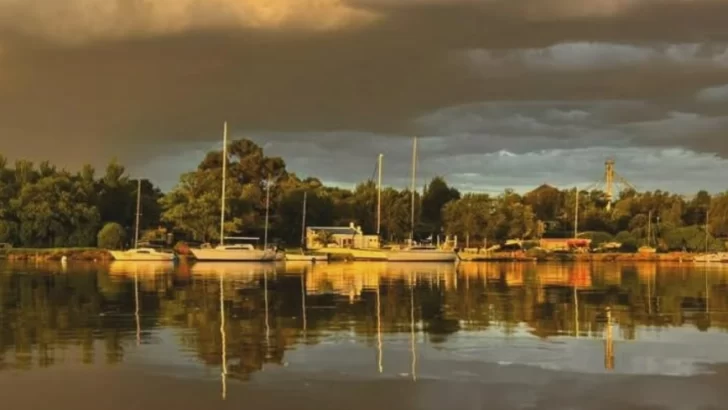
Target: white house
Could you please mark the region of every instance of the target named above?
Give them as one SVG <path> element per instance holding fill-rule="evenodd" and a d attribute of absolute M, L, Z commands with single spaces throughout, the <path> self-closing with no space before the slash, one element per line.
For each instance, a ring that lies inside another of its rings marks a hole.
<path fill-rule="evenodd" d="M 330 227 L 314 226 L 306 228 L 306 247 L 309 249 L 320 249 L 326 247 L 352 248 L 365 249 L 380 248 L 379 236 L 375 235 L 364 235 L 360 226 L 356 226 L 353 222 L 347 227 Z M 322 243 L 327 240 L 328 238 L 328 243 Z"/>

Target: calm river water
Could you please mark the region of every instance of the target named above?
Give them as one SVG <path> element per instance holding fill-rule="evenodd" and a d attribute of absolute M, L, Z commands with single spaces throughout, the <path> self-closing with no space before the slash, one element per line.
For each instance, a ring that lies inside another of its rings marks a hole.
<path fill-rule="evenodd" d="M 116 262 L 110 265 L 74 264 L 0 264 L 0 396 L 6 409 L 169 409 L 340 409 L 728 409 L 728 268 L 680 264 L 401 264 L 371 263 L 304 265 L 209 264 L 179 265 Z"/>

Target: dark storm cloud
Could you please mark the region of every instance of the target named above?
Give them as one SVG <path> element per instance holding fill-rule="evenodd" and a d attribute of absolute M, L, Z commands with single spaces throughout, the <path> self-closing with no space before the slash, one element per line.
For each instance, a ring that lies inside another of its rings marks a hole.
<path fill-rule="evenodd" d="M 68 166 L 114 155 L 141 164 L 164 152 L 175 156 L 188 143 L 219 140 L 222 120 L 228 120 L 237 135 L 266 135 L 272 140 L 300 139 L 328 152 L 358 152 L 351 145 L 371 146 L 369 133 L 390 136 L 418 134 L 442 137 L 436 152 L 444 158 L 462 151 L 478 154 L 508 150 L 518 153 L 589 144 L 626 147 L 645 145 L 679 146 L 728 154 L 719 130 L 722 101 L 696 98 L 697 92 L 727 84 L 728 1 L 631 1 L 519 0 L 407 1 L 161 0 L 150 4 L 127 0 L 0 0 L 0 135 L 3 151 L 13 156 L 48 158 Z M 664 138 L 655 134 L 674 112 L 699 116 L 683 118 L 690 127 Z M 601 112 L 600 100 L 629 100 L 638 107 Z M 565 107 L 535 108 L 532 101 L 560 101 Z M 490 103 L 486 112 L 474 110 L 463 120 L 460 109 Z"/>

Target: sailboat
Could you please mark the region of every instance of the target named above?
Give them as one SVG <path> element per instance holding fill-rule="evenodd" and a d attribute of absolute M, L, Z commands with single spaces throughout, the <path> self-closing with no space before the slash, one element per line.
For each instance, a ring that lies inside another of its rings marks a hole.
<path fill-rule="evenodd" d="M 646 245 L 642 246 L 638 249 L 638 253 L 645 254 L 650 254 L 656 252 L 656 248 L 651 246 L 652 242 L 652 211 L 648 211 L 648 224 L 647 241 Z"/>
<path fill-rule="evenodd" d="M 126 251 L 110 251 L 113 258 L 117 261 L 173 261 L 175 258 L 175 254 L 171 252 L 166 252 L 150 247 L 139 247 L 139 231 L 140 217 L 141 195 L 141 179 L 139 179 L 137 189 L 137 197 L 136 214 L 135 231 L 134 248 Z"/>
<path fill-rule="evenodd" d="M 419 245 L 414 242 L 415 212 L 415 193 L 417 150 L 417 137 L 414 137 L 413 146 L 412 169 L 411 202 L 411 226 L 410 239 L 407 245 L 401 248 L 384 250 L 387 262 L 453 262 L 457 260 L 457 255 L 454 249 L 443 249 L 430 245 Z"/>
<path fill-rule="evenodd" d="M 227 245 L 224 242 L 225 238 L 224 233 L 226 189 L 227 165 L 227 122 L 225 122 L 223 133 L 223 150 L 222 173 L 221 211 L 220 232 L 220 244 L 215 247 L 209 247 L 193 249 L 190 250 L 197 261 L 220 262 L 224 261 L 229 262 L 247 262 L 251 261 L 262 262 L 276 261 L 276 251 L 272 249 L 257 249 L 250 243 L 233 244 Z"/>
<path fill-rule="evenodd" d="M 286 252 L 285 257 L 285 261 L 296 262 L 309 262 L 314 263 L 318 261 L 329 261 L 329 255 L 325 254 L 317 255 L 304 253 L 304 249 L 306 248 L 306 214 L 307 196 L 307 192 L 304 192 L 303 202 L 302 221 L 301 253 L 290 253 Z"/>
<path fill-rule="evenodd" d="M 709 232 L 708 230 L 709 226 L 708 221 L 709 215 L 710 214 L 706 213 L 705 226 L 705 252 L 703 255 L 699 255 L 694 258 L 694 262 L 709 263 L 728 263 L 728 253 L 724 252 L 713 253 L 709 253 Z"/>

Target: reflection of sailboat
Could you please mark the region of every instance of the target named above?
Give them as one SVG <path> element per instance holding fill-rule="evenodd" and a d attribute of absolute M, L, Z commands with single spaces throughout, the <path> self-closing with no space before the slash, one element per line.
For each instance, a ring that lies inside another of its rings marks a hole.
<path fill-rule="evenodd" d="M 383 373 L 383 362 L 382 343 L 381 320 L 381 309 L 380 292 L 380 288 L 379 283 L 376 288 L 376 302 L 377 334 L 377 357 L 378 369 L 379 373 Z"/>
<path fill-rule="evenodd" d="M 161 261 L 113 261 L 108 268 L 110 274 L 126 274 L 130 273 L 139 274 L 156 274 L 167 273 L 171 271 L 173 267 L 171 264 Z"/>
<path fill-rule="evenodd" d="M 203 262 L 199 262 L 192 265 L 189 272 L 193 275 L 218 275 L 223 274 L 227 276 L 250 276 L 261 275 L 265 272 L 269 271 L 276 265 L 269 263 L 247 263 L 243 264 L 232 262 L 219 262 L 213 263 Z"/>
<path fill-rule="evenodd" d="M 226 348 L 225 316 L 224 301 L 224 293 L 223 278 L 224 276 L 221 272 L 219 277 L 220 289 L 220 316 L 221 352 L 221 366 L 222 400 L 226 399 L 226 386 L 227 371 Z"/>
<path fill-rule="evenodd" d="M 268 285 L 267 287 L 268 279 L 268 274 L 266 271 L 263 276 L 264 280 L 264 298 L 265 310 L 264 308 L 265 316 L 265 358 L 270 360 L 270 333 L 269 314 L 268 291 Z"/>
<path fill-rule="evenodd" d="M 410 312 L 411 320 L 410 324 L 411 332 L 411 349 L 412 357 L 411 368 L 411 372 L 412 380 L 416 382 L 416 360 L 415 337 L 415 332 L 414 309 L 414 288 L 416 284 L 416 279 L 410 278 Z"/>
<path fill-rule="evenodd" d="M 235 261 L 239 262 L 258 261 L 273 261 L 277 258 L 275 250 L 267 249 L 256 249 L 250 243 L 227 245 L 224 244 L 224 231 L 226 195 L 227 161 L 227 122 L 224 123 L 223 142 L 222 171 L 221 215 L 220 228 L 220 244 L 215 247 L 192 249 L 190 251 L 198 261 Z"/>
<path fill-rule="evenodd" d="M 610 370 L 614 370 L 614 350 L 612 330 L 612 322 L 611 309 L 607 307 L 606 314 L 607 318 L 605 339 L 604 344 L 604 364 L 606 369 Z"/>
<path fill-rule="evenodd" d="M 134 277 L 135 306 L 136 335 L 136 342 L 138 347 L 141 343 L 141 329 L 139 311 L 140 311 L 139 294 L 138 277 L 138 273 L 135 272 Z"/>
<path fill-rule="evenodd" d="M 305 278 L 306 274 L 305 270 L 300 274 L 301 282 L 301 287 L 302 309 L 302 334 L 304 343 L 306 343 L 307 329 L 307 323 L 306 300 L 306 291 Z"/>
<path fill-rule="evenodd" d="M 171 261 L 175 259 L 175 253 L 161 251 L 157 249 L 148 247 L 139 248 L 139 232 L 141 197 L 141 179 L 138 180 L 137 197 L 137 203 L 134 244 L 134 248 L 126 251 L 110 251 L 113 258 L 118 261 Z"/>

